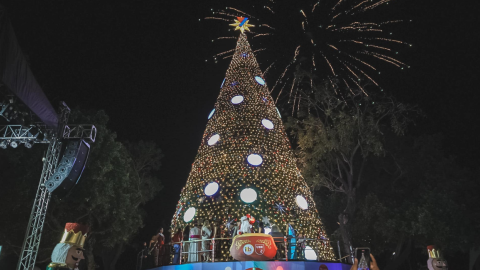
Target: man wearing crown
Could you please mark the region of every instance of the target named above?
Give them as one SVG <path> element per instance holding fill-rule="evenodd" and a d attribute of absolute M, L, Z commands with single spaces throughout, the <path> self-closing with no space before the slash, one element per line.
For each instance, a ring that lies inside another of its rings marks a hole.
<path fill-rule="evenodd" d="M 48 265 L 47 270 L 61 270 L 76 269 L 80 261 L 84 258 L 83 251 L 84 251 L 83 247 L 87 236 L 88 228 L 87 226 L 75 223 L 66 223 L 65 230 L 63 236 L 60 242 L 55 247 L 53 251 L 51 256 L 52 262 Z"/>

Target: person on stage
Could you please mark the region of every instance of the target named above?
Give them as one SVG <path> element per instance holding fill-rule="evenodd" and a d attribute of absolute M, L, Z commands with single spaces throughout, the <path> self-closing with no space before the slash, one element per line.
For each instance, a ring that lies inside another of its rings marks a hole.
<path fill-rule="evenodd" d="M 83 251 L 84 251 L 83 247 L 87 236 L 88 228 L 87 226 L 76 223 L 66 223 L 65 230 L 63 236 L 60 242 L 55 247 L 53 251 L 51 256 L 52 262 L 47 266 L 47 270 L 64 270 L 73 269 L 77 268 L 80 261 L 84 258 Z"/>
<path fill-rule="evenodd" d="M 180 247 L 181 243 L 180 243 L 183 239 L 183 234 L 182 229 L 178 229 L 174 236 L 172 238 L 172 242 L 174 250 L 174 256 L 172 264 L 177 265 L 175 264 L 179 264 L 180 255 Z"/>
<path fill-rule="evenodd" d="M 202 241 L 202 249 L 204 261 L 208 262 L 210 258 L 210 251 L 208 251 L 210 248 L 210 241 L 205 240 L 210 238 L 212 234 L 212 229 L 211 231 L 210 225 L 208 220 L 205 220 L 202 229 L 202 239 L 204 239 L 204 241 Z"/>
<path fill-rule="evenodd" d="M 163 255 L 165 236 L 163 234 L 163 228 L 159 228 L 157 231 L 157 234 L 153 236 L 150 242 L 149 248 L 152 250 L 153 248 L 153 255 L 154 265 L 155 267 L 160 266 L 162 265 L 162 261 Z"/>
<path fill-rule="evenodd" d="M 190 229 L 189 236 L 189 241 L 194 241 L 196 242 L 190 242 L 189 247 L 188 262 L 199 262 L 199 255 L 198 253 L 201 249 L 201 241 L 195 241 L 196 240 L 200 240 L 201 238 L 201 231 L 196 222 L 193 227 Z"/>
<path fill-rule="evenodd" d="M 252 233 L 253 232 L 253 228 L 251 224 L 250 223 L 249 218 L 247 216 L 243 216 L 241 219 L 241 222 L 240 227 L 238 231 L 238 234 Z"/>

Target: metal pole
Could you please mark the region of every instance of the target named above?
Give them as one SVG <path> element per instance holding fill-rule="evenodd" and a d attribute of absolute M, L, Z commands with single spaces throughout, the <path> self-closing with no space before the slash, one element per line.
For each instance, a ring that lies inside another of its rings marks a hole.
<path fill-rule="evenodd" d="M 285 257 L 286 261 L 288 261 L 288 251 L 287 242 L 287 238 L 288 237 L 284 236 L 284 241 Z"/>
<path fill-rule="evenodd" d="M 216 262 L 215 261 L 215 238 L 212 238 L 212 263 Z"/>

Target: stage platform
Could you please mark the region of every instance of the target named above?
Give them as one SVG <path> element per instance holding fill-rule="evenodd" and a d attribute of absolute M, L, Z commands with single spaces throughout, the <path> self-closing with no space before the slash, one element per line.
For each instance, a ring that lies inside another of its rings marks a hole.
<path fill-rule="evenodd" d="M 300 261 L 230 261 L 232 262 L 199 263 L 190 263 L 179 265 L 171 265 L 149 269 L 152 270 L 350 270 L 351 265 L 341 263 Z"/>

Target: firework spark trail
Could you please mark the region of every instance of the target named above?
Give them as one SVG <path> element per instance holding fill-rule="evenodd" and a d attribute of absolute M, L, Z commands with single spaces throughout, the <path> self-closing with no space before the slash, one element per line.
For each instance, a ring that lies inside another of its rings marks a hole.
<path fill-rule="evenodd" d="M 347 87 L 352 94 L 354 94 L 354 93 L 349 85 L 345 79 L 343 79 L 344 82 Z"/>
<path fill-rule="evenodd" d="M 239 17 L 233 14 L 227 13 L 223 11 L 219 11 L 221 12 L 217 12 L 217 14 L 223 15 L 234 18 Z"/>
<path fill-rule="evenodd" d="M 383 57 L 393 61 L 396 62 L 401 65 L 405 65 L 406 67 L 406 64 L 392 57 L 378 53 L 374 52 L 371 52 L 372 54 L 377 55 L 381 57 Z"/>
<path fill-rule="evenodd" d="M 341 40 L 338 42 L 353 42 L 359 44 L 365 44 L 363 42 L 355 40 Z"/>
<path fill-rule="evenodd" d="M 356 80 L 360 80 L 359 76 L 347 66 L 344 62 L 337 58 L 341 64 L 342 63 L 354 76 L 358 79 Z"/>
<path fill-rule="evenodd" d="M 257 34 L 253 36 L 253 38 L 263 36 L 273 35 L 270 33 L 263 33 L 261 34 Z"/>
<path fill-rule="evenodd" d="M 383 4 L 390 2 L 392 0 L 382 0 L 378 2 L 374 4 L 373 4 L 370 6 L 365 7 L 363 10 L 364 11 L 371 9 L 373 9 Z"/>
<path fill-rule="evenodd" d="M 235 49 L 230 49 L 232 50 L 225 51 L 217 54 L 214 56 L 221 56 L 228 53 L 235 51 Z"/>
<path fill-rule="evenodd" d="M 358 82 L 352 79 L 351 79 L 359 88 L 360 89 L 361 89 L 363 93 L 367 96 L 369 95 L 366 93 L 366 92 L 361 86 Z"/>
<path fill-rule="evenodd" d="M 338 51 L 338 50 L 339 49 L 334 46 L 330 44 L 326 44 L 329 46 L 334 49 Z"/>
<path fill-rule="evenodd" d="M 348 11 L 346 12 L 354 11 L 352 10 L 356 9 L 365 3 L 371 1 L 369 0 L 365 0 L 356 5 L 351 9 Z"/>
<path fill-rule="evenodd" d="M 269 66 L 268 68 L 267 66 L 267 70 L 266 68 L 262 75 L 264 78 L 265 76 L 268 72 L 271 67 L 276 63 L 274 62 L 272 62 Z"/>
<path fill-rule="evenodd" d="M 392 64 L 398 67 L 402 67 L 400 65 L 394 62 L 387 59 L 374 54 L 370 52 L 362 51 L 364 52 L 358 52 L 360 53 L 372 56 L 379 59 Z"/>
<path fill-rule="evenodd" d="M 275 13 L 269 6 L 265 6 L 265 8 L 269 10 L 272 14 L 276 14 Z"/>
<path fill-rule="evenodd" d="M 375 48 L 384 50 L 391 51 L 391 49 L 389 48 L 379 46 L 371 44 L 366 44 L 366 46 Z"/>
<path fill-rule="evenodd" d="M 319 0 L 312 0 L 311 8 L 300 10 L 301 16 L 296 17 L 303 30 L 303 35 L 308 38 L 306 42 L 312 43 L 304 47 L 300 37 L 293 57 L 279 76 L 271 89 L 271 93 L 279 93 L 275 101 L 278 102 L 280 95 L 286 96 L 289 87 L 288 101 L 293 103 L 293 110 L 299 109 L 301 105 L 306 106 L 302 99 L 308 100 L 313 93 L 304 92 L 303 86 L 310 85 L 309 89 L 314 89 L 313 77 L 303 76 L 298 76 L 295 71 L 300 64 L 305 69 L 316 76 L 317 68 L 334 89 L 336 94 L 345 101 L 341 90 L 343 86 L 347 92 L 367 95 L 366 90 L 358 82 L 368 80 L 369 87 L 379 87 L 378 83 L 366 72 L 377 71 L 377 62 L 384 62 L 402 68 L 407 65 L 388 55 L 395 51 L 396 44 L 412 45 L 406 42 L 394 39 L 389 39 L 384 33 L 389 33 L 387 26 L 404 21 L 392 19 L 379 22 L 368 21 L 362 14 L 388 3 L 393 0 L 356 0 L 352 1 L 340 0 L 331 0 L 326 8 Z M 277 24 L 258 22 L 258 32 L 250 32 L 252 38 L 265 37 L 269 38 L 289 33 L 277 32 Z M 249 14 L 233 7 L 227 7 L 226 10 L 221 10 L 208 19 L 228 21 L 238 16 L 254 18 Z M 277 6 L 272 4 L 274 0 L 264 0 L 272 2 L 260 7 L 269 19 L 274 14 L 273 19 L 284 20 L 276 12 Z M 275 61 L 263 72 L 263 76 L 273 74 L 280 62 Z M 231 50 L 215 55 L 227 58 L 232 57 Z M 330 69 L 330 74 L 326 65 L 321 64 L 323 58 Z M 254 51 L 255 54 L 266 49 L 262 48 Z M 306 57 L 312 61 L 303 62 Z M 230 39 L 230 37 L 223 37 L 217 39 Z M 299 9 L 291 9 L 297 13 Z M 350 85 L 349 79 L 355 84 Z"/>
<path fill-rule="evenodd" d="M 259 26 L 264 26 L 269 28 L 273 30 L 274 30 L 276 29 L 267 24 L 262 24 Z"/>
<path fill-rule="evenodd" d="M 358 58 L 357 58 L 350 54 L 346 53 L 344 53 L 348 56 L 352 58 L 357 61 L 358 61 L 363 64 L 369 67 L 374 70 L 376 70 L 376 68 L 364 61 Z"/>
<path fill-rule="evenodd" d="M 337 7 L 338 6 L 340 5 L 343 0 L 339 0 L 334 6 L 331 10 L 334 11 Z"/>
<path fill-rule="evenodd" d="M 334 76 L 336 76 L 335 72 L 334 71 L 333 67 L 330 62 L 327 58 L 323 53 L 321 53 L 324 58 L 329 66 Z"/>
<path fill-rule="evenodd" d="M 377 82 L 374 80 L 367 74 L 362 70 L 361 69 L 357 69 L 366 77 L 377 86 L 379 86 Z"/>
<path fill-rule="evenodd" d="M 385 41 L 397 43 L 402 44 L 408 44 L 408 43 L 403 41 L 391 39 L 376 37 L 363 38 L 361 37 L 362 39 L 369 40 L 373 40 L 373 39 Z"/>
<path fill-rule="evenodd" d="M 307 17 L 303 10 L 300 10 L 300 11 L 305 18 L 307 18 Z"/>
<path fill-rule="evenodd" d="M 291 91 L 290 89 L 289 100 L 291 98 L 293 90 L 295 85 L 296 79 L 296 77 L 294 77 L 292 84 Z"/>
<path fill-rule="evenodd" d="M 386 21 L 379 24 L 383 25 L 395 23 L 400 23 L 404 21 L 405 20 L 394 20 L 392 21 Z"/>
<path fill-rule="evenodd" d="M 357 67 L 358 66 L 351 64 L 353 63 L 344 62 L 344 64 L 348 64 L 350 65 L 356 70 L 360 72 L 372 82 L 377 86 L 379 86 L 377 82 L 374 80 L 366 73 L 361 69 Z"/>
<path fill-rule="evenodd" d="M 278 95 L 277 96 L 276 101 L 275 99 L 275 104 L 277 104 L 278 100 L 281 95 L 281 94 L 283 91 L 286 84 L 285 82 L 281 89 Z"/>
<path fill-rule="evenodd" d="M 250 18 L 254 18 L 253 16 L 249 15 L 249 14 L 235 8 L 231 7 L 226 7 L 227 10 L 230 9 L 240 13 L 246 15 L 246 17 Z"/>
<path fill-rule="evenodd" d="M 261 48 L 253 51 L 254 54 L 258 52 L 266 50 L 266 48 Z"/>
<path fill-rule="evenodd" d="M 220 20 L 230 22 L 231 20 L 225 18 L 215 17 L 206 17 L 203 19 L 205 19 Z"/>

